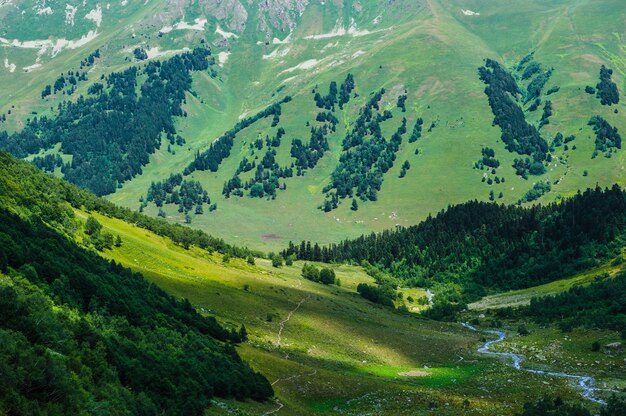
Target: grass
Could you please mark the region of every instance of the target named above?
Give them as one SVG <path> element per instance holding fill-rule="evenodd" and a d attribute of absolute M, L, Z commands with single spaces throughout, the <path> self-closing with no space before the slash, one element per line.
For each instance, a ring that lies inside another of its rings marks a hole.
<path fill-rule="evenodd" d="M 225 327 L 236 328 L 245 323 L 250 340 L 237 348 L 241 355 L 254 369 L 263 373 L 273 384 L 278 402 L 258 403 L 217 400 L 208 412 L 211 416 L 231 411 L 235 414 L 262 414 L 284 405 L 283 413 L 296 415 L 329 414 L 338 411 L 359 414 L 375 408 L 385 414 L 427 414 L 434 405 L 443 414 L 472 414 L 509 415 L 523 403 L 534 398 L 537 389 L 562 394 L 565 398 L 579 399 L 577 392 L 564 382 L 557 380 L 550 386 L 545 386 L 543 378 L 516 371 L 495 360 L 476 353 L 479 336 L 453 323 L 448 324 L 421 319 L 416 314 L 396 311 L 370 303 L 356 294 L 356 286 L 362 282 L 372 283 L 372 279 L 358 266 L 330 264 L 343 284 L 339 287 L 322 285 L 300 278 L 302 262 L 296 262 L 291 267 L 273 268 L 268 260 L 258 259 L 253 266 L 238 258 L 225 263 L 221 255 L 192 247 L 188 250 L 150 232 L 119 220 L 77 210 L 76 215 L 83 221 L 91 214 L 103 225 L 105 230 L 121 237 L 123 245 L 104 252 L 103 256 L 141 273 L 148 279 L 176 296 L 187 297 L 200 312 L 215 316 Z M 426 369 L 433 375 L 425 377 L 401 377 L 399 371 Z M 405 300 L 408 294 L 416 298 L 424 292 L 402 289 Z M 619 377 L 619 372 L 607 367 L 606 377 Z M 558 341 L 561 334 L 549 333 L 547 340 Z M 284 323 L 279 343 L 280 322 Z M 567 350 L 560 359 L 569 357 Z"/>
<path fill-rule="evenodd" d="M 427 386 L 433 388 L 439 388 L 451 384 L 468 382 L 473 375 L 481 369 L 476 365 L 465 365 L 462 367 L 445 367 L 433 368 L 427 367 L 423 368 L 407 367 L 379 366 L 366 367 L 359 370 L 365 373 L 379 377 L 392 379 L 399 382 Z M 399 373 L 411 371 L 413 370 L 422 371 L 428 373 L 432 373 L 431 375 L 414 377 L 400 375 Z"/>
<path fill-rule="evenodd" d="M 528 321 L 507 320 L 502 323 L 502 327 L 508 334 L 507 339 L 493 346 L 492 351 L 513 352 L 523 357 L 522 367 L 532 369 L 563 372 L 576 375 L 589 375 L 595 378 L 598 387 L 607 389 L 622 390 L 626 387 L 626 372 L 623 366 L 623 354 L 610 355 L 599 351 L 592 351 L 592 343 L 596 341 L 602 346 L 611 343 L 620 341 L 620 334 L 613 331 L 577 328 L 570 332 L 564 333 L 554 326 L 542 327 Z M 553 377 L 543 376 L 545 382 L 559 381 L 564 386 L 572 385 L 565 380 Z M 530 334 L 522 336 L 517 333 L 517 329 L 522 323 L 528 330 Z M 488 329 L 490 325 L 489 317 L 478 319 Z M 606 393 L 598 392 L 600 397 L 609 395 Z"/>

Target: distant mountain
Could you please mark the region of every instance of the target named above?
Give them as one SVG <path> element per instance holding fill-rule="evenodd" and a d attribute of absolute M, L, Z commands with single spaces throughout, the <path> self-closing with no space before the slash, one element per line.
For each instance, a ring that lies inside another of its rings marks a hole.
<path fill-rule="evenodd" d="M 510 3 L 503 1 L 331 1 L 279 0 L 259 2 L 209 1 L 24 2 L 13 0 L 0 3 L 0 81 L 3 86 L 0 104 L 0 145 L 20 157 L 125 206 L 205 230 L 241 245 L 274 250 L 304 239 L 327 243 L 398 225 L 409 226 L 451 204 L 474 199 L 512 204 L 556 200 L 584 188 L 622 183 L 621 139 L 626 127 L 623 114 L 626 79 L 623 43 L 624 24 L 620 0 Z"/>

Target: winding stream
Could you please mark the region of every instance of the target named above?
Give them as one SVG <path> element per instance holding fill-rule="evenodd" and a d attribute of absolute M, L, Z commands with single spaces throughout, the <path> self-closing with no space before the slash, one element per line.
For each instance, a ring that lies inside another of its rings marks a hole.
<path fill-rule="evenodd" d="M 510 352 L 497 352 L 489 350 L 493 345 L 502 341 L 506 338 L 506 332 L 498 330 L 480 330 L 466 323 L 461 323 L 461 325 L 473 331 L 496 335 L 497 339 L 485 342 L 485 344 L 477 350 L 480 353 L 500 357 L 505 357 L 511 359 L 512 365 L 515 369 L 528 372 L 547 376 L 568 378 L 576 381 L 578 385 L 582 390 L 583 397 L 598 404 L 606 404 L 606 402 L 595 395 L 596 391 L 603 391 L 618 392 L 610 389 L 604 389 L 595 387 L 596 383 L 594 378 L 590 376 L 575 375 L 562 372 L 555 372 L 523 368 L 521 365 L 523 359 L 520 355 Z"/>

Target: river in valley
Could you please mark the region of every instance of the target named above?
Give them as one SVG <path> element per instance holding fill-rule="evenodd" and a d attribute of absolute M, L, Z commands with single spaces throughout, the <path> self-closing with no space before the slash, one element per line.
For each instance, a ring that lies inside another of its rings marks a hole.
<path fill-rule="evenodd" d="M 524 357 L 511 352 L 501 352 L 491 351 L 492 346 L 506 339 L 506 334 L 504 331 L 491 329 L 489 330 L 480 330 L 466 323 L 461 323 L 461 325 L 473 331 L 497 336 L 497 339 L 486 341 L 484 345 L 476 350 L 480 353 L 488 355 L 507 358 L 511 360 L 511 365 L 518 370 L 547 376 L 567 378 L 575 381 L 582 391 L 583 397 L 598 404 L 606 404 L 606 402 L 596 396 L 596 392 L 601 391 L 617 392 L 616 390 L 606 389 L 596 387 L 596 382 L 594 378 L 590 376 L 569 374 L 568 373 L 547 371 L 525 368 L 521 366 Z"/>

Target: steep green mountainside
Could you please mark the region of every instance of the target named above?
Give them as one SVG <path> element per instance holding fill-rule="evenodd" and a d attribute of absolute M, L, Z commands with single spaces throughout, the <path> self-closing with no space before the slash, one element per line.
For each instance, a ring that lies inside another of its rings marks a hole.
<path fill-rule="evenodd" d="M 0 328 L 3 383 L 0 395 L 0 414 L 92 414 L 102 412 L 113 414 L 202 414 L 214 396 L 266 400 L 273 392 L 269 382 L 240 359 L 231 343 L 242 342 L 242 333 L 225 329 L 213 318 L 200 315 L 188 301 L 178 300 L 117 263 L 104 260 L 88 247 L 89 242 L 100 247 L 113 245 L 113 235 L 100 232 L 102 227 L 95 221 L 79 222 L 68 201 L 70 193 L 80 199 L 80 191 L 15 160 L 3 152 L 0 156 L 0 307 L 3 318 Z M 86 243 L 78 245 L 82 235 Z"/>
<path fill-rule="evenodd" d="M 92 172 L 113 172 L 129 153 L 104 141 L 110 156 L 103 160 L 68 145 L 73 130 L 33 129 L 35 137 L 51 137 L 28 151 L 28 159 L 97 192 L 122 205 L 200 228 L 240 245 L 274 250 L 301 239 L 330 243 L 371 231 L 414 224 L 450 204 L 475 199 L 510 203 L 554 200 L 594 185 L 609 186 L 623 181 L 621 139 L 626 129 L 623 97 L 626 84 L 624 45 L 624 6 L 620 0 L 530 1 L 514 5 L 504 1 L 364 1 L 330 2 L 279 0 L 268 2 L 113 2 L 105 6 L 93 1 L 37 4 L 12 0 L 0 5 L 0 39 L 2 96 L 0 102 L 1 127 L 11 133 L 28 127 L 27 118 L 68 114 L 57 104 L 91 96 L 89 88 L 114 72 L 138 66 L 137 97 L 144 93 L 145 62 L 166 61 L 188 49 L 210 47 L 209 68 L 191 71 L 192 83 L 169 97 L 181 103 L 170 108 L 172 131 L 169 121 L 132 162 L 137 165 L 101 182 L 81 180 L 88 169 L 77 165 L 93 158 L 98 165 L 110 161 L 114 166 Z M 232 145 L 222 149 L 217 166 L 186 169 L 218 139 L 231 132 Z M 135 137 L 162 125 L 137 118 Z M 286 97 L 292 98 L 267 116 L 253 117 Z M 104 82 L 104 93 L 111 94 L 113 86 Z M 165 184 L 171 174 L 183 176 Z"/>

